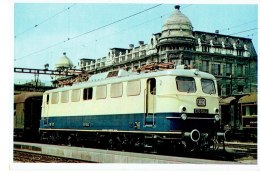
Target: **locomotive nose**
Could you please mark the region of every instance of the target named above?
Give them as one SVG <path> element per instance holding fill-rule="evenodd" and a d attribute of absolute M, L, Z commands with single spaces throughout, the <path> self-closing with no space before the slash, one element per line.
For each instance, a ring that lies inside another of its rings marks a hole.
<path fill-rule="evenodd" d="M 190 132 L 185 132 L 184 135 L 186 137 L 190 137 L 192 141 L 196 142 L 199 141 L 200 137 L 200 132 L 196 129 L 194 129 Z"/>

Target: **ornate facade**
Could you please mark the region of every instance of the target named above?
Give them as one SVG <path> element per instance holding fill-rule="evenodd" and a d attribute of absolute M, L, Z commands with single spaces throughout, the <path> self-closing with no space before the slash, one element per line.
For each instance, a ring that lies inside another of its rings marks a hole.
<path fill-rule="evenodd" d="M 157 63 L 164 62 L 174 62 L 176 65 L 185 64 L 189 65 L 194 68 L 213 74 L 218 80 L 218 90 L 220 96 L 226 96 L 253 92 L 257 90 L 257 54 L 251 40 L 252 39 L 219 34 L 219 32 L 212 33 L 199 31 L 193 31 L 193 27 L 191 22 L 180 10 L 180 6 L 176 5 L 173 13 L 168 19 L 162 27 L 162 32 L 160 33 L 153 34 L 147 44 L 140 40 L 138 47 L 130 43 L 129 48 L 111 48 L 106 56 L 95 60 L 87 59 L 81 59 L 80 65 L 81 69 L 88 71 L 90 73 L 94 73 L 108 71 L 114 69 L 123 68 L 127 70 L 134 70 L 142 66 L 153 62 Z"/>

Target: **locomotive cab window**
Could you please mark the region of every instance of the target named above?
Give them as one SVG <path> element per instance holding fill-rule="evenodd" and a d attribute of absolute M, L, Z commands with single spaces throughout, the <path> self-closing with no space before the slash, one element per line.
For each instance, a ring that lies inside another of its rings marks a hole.
<path fill-rule="evenodd" d="M 201 79 L 201 81 L 202 91 L 207 94 L 216 94 L 216 91 L 214 81 L 209 79 Z"/>
<path fill-rule="evenodd" d="M 93 95 L 93 88 L 85 88 L 83 91 L 83 100 L 91 100 Z"/>
<path fill-rule="evenodd" d="M 176 82 L 178 91 L 183 92 L 191 93 L 195 93 L 196 91 L 196 87 L 194 78 L 190 77 L 183 77 L 180 76 L 176 77 Z"/>

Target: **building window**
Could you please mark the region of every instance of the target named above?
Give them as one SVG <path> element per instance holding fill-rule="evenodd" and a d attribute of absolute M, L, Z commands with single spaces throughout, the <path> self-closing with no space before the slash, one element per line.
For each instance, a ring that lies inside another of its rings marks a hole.
<path fill-rule="evenodd" d="M 205 41 L 206 39 L 206 35 L 204 34 L 202 34 L 202 40 Z"/>
<path fill-rule="evenodd" d="M 243 69 L 243 65 L 242 64 L 238 64 L 237 67 L 237 76 L 242 77 L 244 74 Z"/>
<path fill-rule="evenodd" d="M 83 100 L 91 100 L 93 95 L 93 88 L 85 88 L 83 91 Z"/>
<path fill-rule="evenodd" d="M 227 96 L 231 94 L 231 89 L 230 84 L 226 84 L 226 94 Z"/>
<path fill-rule="evenodd" d="M 202 46 L 202 52 L 209 52 L 209 46 Z"/>
<path fill-rule="evenodd" d="M 187 59 L 183 60 L 184 62 L 185 63 L 183 64 L 190 65 L 190 60 L 185 60 Z"/>
<path fill-rule="evenodd" d="M 239 92 L 243 92 L 244 88 L 244 86 L 242 85 L 238 85 L 238 89 L 237 87 L 238 91 Z"/>
<path fill-rule="evenodd" d="M 123 84 L 121 83 L 113 83 L 115 84 L 111 84 L 110 91 L 110 97 L 112 98 L 121 97 L 123 93 Z"/>
<path fill-rule="evenodd" d="M 232 73 L 232 64 L 227 63 L 226 66 L 226 76 L 230 76 Z"/>
<path fill-rule="evenodd" d="M 233 54 L 233 50 L 231 49 L 226 49 L 226 54 Z"/>
<path fill-rule="evenodd" d="M 215 48 L 215 53 L 221 53 L 221 49 L 219 48 Z"/>
<path fill-rule="evenodd" d="M 241 50 L 237 50 L 237 56 L 243 56 L 243 51 Z"/>
<path fill-rule="evenodd" d="M 201 70 L 205 72 L 209 72 L 209 62 L 207 61 L 202 61 L 202 66 Z"/>
<path fill-rule="evenodd" d="M 218 63 L 213 63 L 212 66 L 212 74 L 215 75 L 220 75 L 220 64 Z"/>
<path fill-rule="evenodd" d="M 165 51 L 167 49 L 165 47 L 161 47 L 161 51 Z M 142 52 L 141 51 L 141 53 L 142 53 Z"/>

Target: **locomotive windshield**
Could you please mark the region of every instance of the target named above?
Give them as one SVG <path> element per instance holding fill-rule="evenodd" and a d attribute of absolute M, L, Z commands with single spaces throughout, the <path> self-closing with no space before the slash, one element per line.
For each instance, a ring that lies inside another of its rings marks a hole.
<path fill-rule="evenodd" d="M 201 81 L 202 91 L 207 94 L 216 94 L 215 85 L 214 86 L 214 81 L 209 79 L 201 79 Z"/>
<path fill-rule="evenodd" d="M 190 77 L 176 77 L 176 79 L 177 87 L 178 91 L 182 92 L 195 93 L 196 91 L 196 87 L 194 78 Z"/>

